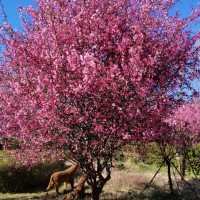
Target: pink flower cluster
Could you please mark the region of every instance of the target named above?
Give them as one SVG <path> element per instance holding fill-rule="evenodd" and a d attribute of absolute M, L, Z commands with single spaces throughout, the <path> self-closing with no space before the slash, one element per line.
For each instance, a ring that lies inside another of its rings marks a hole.
<path fill-rule="evenodd" d="M 169 124 L 173 127 L 174 127 L 176 131 L 174 143 L 180 146 L 181 145 L 187 146 L 189 147 L 194 146 L 200 142 L 200 100 L 196 99 L 192 101 L 193 102 L 183 104 L 183 105 L 177 108 L 168 120 Z"/>

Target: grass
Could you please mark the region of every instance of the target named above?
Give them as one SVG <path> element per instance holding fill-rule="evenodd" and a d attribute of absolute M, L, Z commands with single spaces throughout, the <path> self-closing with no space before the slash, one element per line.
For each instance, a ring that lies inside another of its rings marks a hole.
<path fill-rule="evenodd" d="M 168 186 L 168 182 L 166 170 L 167 169 L 163 168 L 156 177 L 153 182 L 148 189 L 141 193 L 143 189 L 150 181 L 154 175 L 158 167 L 155 165 L 147 165 L 140 163 L 135 164 L 131 159 L 127 159 L 116 163 L 116 168 L 113 168 L 111 176 L 112 177 L 105 186 L 102 194 L 101 195 L 101 200 L 180 200 L 196 200 L 198 199 L 186 184 L 179 179 L 178 180 L 178 184 L 182 195 L 178 195 L 178 188 L 176 184 L 175 185 L 176 193 L 173 197 L 170 193 Z M 12 194 L 8 193 L 4 194 L 0 193 L 0 200 L 31 200 L 35 199 L 42 200 L 61 200 L 65 194 L 56 195 L 55 191 L 51 191 L 49 196 L 46 196 L 44 192 L 41 192 L 46 188 L 41 188 L 41 190 L 35 193 L 30 193 Z M 200 179 L 189 179 L 190 183 L 195 189 L 200 197 Z M 90 192 L 92 191 L 87 187 L 86 191 L 87 195 L 87 200 L 91 199 Z"/>
<path fill-rule="evenodd" d="M 12 194 L 8 193 L 4 194 L 0 193 L 0 199 L 3 200 L 26 200 L 31 199 L 29 200 L 34 199 L 39 199 L 44 195 L 41 193 L 30 193 L 16 194 Z"/>

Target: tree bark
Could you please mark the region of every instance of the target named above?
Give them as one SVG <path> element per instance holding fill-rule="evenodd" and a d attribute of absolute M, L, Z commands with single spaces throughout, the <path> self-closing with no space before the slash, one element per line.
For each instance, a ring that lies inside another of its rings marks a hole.
<path fill-rule="evenodd" d="M 180 170 L 181 176 L 181 180 L 183 180 L 185 176 L 186 166 L 186 153 L 184 153 L 183 156 L 181 164 L 181 169 Z"/>
<path fill-rule="evenodd" d="M 164 158 L 167 165 L 168 171 L 168 178 L 170 190 L 172 195 L 174 194 L 173 184 L 171 176 L 171 163 L 168 157 L 166 157 Z"/>
<path fill-rule="evenodd" d="M 99 200 L 100 199 L 100 195 L 102 191 L 102 188 L 98 188 L 94 187 L 93 189 L 92 187 L 92 200 Z"/>

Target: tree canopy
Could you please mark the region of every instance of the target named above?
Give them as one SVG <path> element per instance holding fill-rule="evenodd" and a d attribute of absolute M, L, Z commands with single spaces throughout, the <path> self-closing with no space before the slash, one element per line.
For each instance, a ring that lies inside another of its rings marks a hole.
<path fill-rule="evenodd" d="M 1 140 L 5 143 L 12 139 L 17 139 L 19 147 L 14 153 L 20 160 L 30 166 L 35 163 L 48 158 L 64 158 L 68 156 L 77 161 L 88 177 L 88 183 L 101 191 L 106 181 L 110 179 L 110 169 L 112 165 L 113 157 L 128 140 L 135 140 L 144 141 L 156 139 L 160 122 L 167 116 L 176 100 L 176 93 L 181 84 L 188 85 L 194 77 L 199 60 L 199 47 L 195 45 L 199 37 L 199 33 L 194 34 L 190 29 L 190 24 L 198 19 L 198 10 L 194 11 L 191 16 L 185 19 L 181 19 L 178 13 L 172 16 L 169 12 L 175 2 L 171 0 L 89 0 L 37 0 L 38 7 L 21 8 L 21 13 L 24 30 L 20 32 L 12 29 L 10 25 L 5 22 L 1 29 L 1 43 L 5 46 L 1 58 L 1 95 L 0 99 L 1 109 Z M 104 170 L 107 175 L 102 176 Z"/>

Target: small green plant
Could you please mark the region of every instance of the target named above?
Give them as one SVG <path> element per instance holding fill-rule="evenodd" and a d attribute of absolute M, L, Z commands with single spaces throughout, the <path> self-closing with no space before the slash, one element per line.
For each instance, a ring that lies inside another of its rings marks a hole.
<path fill-rule="evenodd" d="M 200 176 L 200 142 L 199 144 L 189 150 L 188 154 L 187 167 L 189 172 L 195 174 L 196 176 Z"/>

